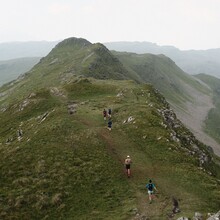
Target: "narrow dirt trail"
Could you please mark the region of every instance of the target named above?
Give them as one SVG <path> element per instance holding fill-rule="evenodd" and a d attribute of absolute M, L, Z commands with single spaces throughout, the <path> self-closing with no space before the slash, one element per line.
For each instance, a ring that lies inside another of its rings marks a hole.
<path fill-rule="evenodd" d="M 170 211 L 172 207 L 170 203 L 171 199 L 169 198 L 163 197 L 163 194 L 157 193 L 152 204 L 149 204 L 147 189 L 144 187 L 148 180 L 147 180 L 146 176 L 150 176 L 154 177 L 156 172 L 156 168 L 149 162 L 149 157 L 147 162 L 145 156 L 140 150 L 138 153 L 136 148 L 135 151 L 135 155 L 130 154 L 133 158 L 135 160 L 135 156 L 140 159 L 138 161 L 133 161 L 131 168 L 131 174 L 132 172 L 131 178 L 127 179 L 123 163 L 125 158 L 127 154 L 125 152 L 132 150 L 128 147 L 127 150 L 125 146 L 131 146 L 131 144 L 128 139 L 124 138 L 120 135 L 113 131 L 109 131 L 105 128 L 99 128 L 98 134 L 102 140 L 106 143 L 106 148 L 110 155 L 122 164 L 122 172 L 125 177 L 133 190 L 134 190 L 136 198 L 137 203 L 137 207 L 139 215 L 135 216 L 133 219 L 139 220 L 140 219 L 144 219 L 145 216 L 149 218 L 153 217 L 158 216 L 158 209 L 162 215 L 166 206 L 170 206 Z M 168 217 L 165 219 L 169 219 Z"/>

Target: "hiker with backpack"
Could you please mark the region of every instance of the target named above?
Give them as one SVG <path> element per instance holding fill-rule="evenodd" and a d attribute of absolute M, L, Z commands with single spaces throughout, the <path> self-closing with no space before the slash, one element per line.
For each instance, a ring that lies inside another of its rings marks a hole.
<path fill-rule="evenodd" d="M 127 158 L 126 158 L 124 163 L 125 165 L 127 176 L 129 178 L 130 178 L 131 172 L 130 167 L 132 162 L 130 157 L 128 154 Z"/>
<path fill-rule="evenodd" d="M 111 115 L 112 111 L 110 107 L 108 110 L 108 117 L 111 118 Z"/>
<path fill-rule="evenodd" d="M 156 185 L 152 183 L 152 179 L 151 181 L 150 179 L 148 184 L 146 184 L 146 188 L 148 189 L 149 201 L 151 204 L 154 196 L 153 193 L 154 195 L 154 190 L 158 191 L 157 190 L 155 186 Z"/>
<path fill-rule="evenodd" d="M 112 126 L 112 122 L 111 118 L 109 118 L 108 123 L 108 130 L 110 130 L 111 132 Z"/>

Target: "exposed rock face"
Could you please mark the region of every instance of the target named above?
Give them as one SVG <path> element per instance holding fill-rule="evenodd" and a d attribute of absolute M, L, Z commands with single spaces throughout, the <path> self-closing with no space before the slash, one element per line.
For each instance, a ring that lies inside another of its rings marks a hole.
<path fill-rule="evenodd" d="M 219 220 L 220 218 L 220 211 L 217 212 L 217 213 L 209 217 L 207 220 Z"/>
<path fill-rule="evenodd" d="M 185 217 L 181 217 L 176 220 L 189 220 L 189 218 Z"/>
<path fill-rule="evenodd" d="M 173 110 L 169 108 L 169 106 L 167 106 L 167 108 L 162 109 L 158 109 L 158 111 L 162 116 L 164 120 L 163 127 L 165 123 L 172 131 L 170 136 L 172 140 L 176 142 L 179 142 L 182 147 L 187 151 L 189 155 L 197 157 L 199 161 L 199 165 L 202 167 L 205 163 L 207 163 L 211 161 L 211 157 L 208 153 L 208 147 L 206 152 L 205 148 L 204 150 L 199 147 L 199 142 L 191 132 L 181 132 L 181 131 L 184 126 L 177 118 L 176 115 Z"/>
<path fill-rule="evenodd" d="M 76 109 L 77 105 L 76 103 L 71 103 L 69 104 L 68 105 L 68 110 L 69 114 L 73 114 L 76 113 Z"/>
<path fill-rule="evenodd" d="M 202 214 L 198 212 L 195 212 L 195 214 L 193 218 L 191 219 L 194 220 L 204 220 L 206 219 L 204 219 Z M 206 220 L 220 220 L 220 211 L 216 213 L 217 214 L 212 215 L 207 219 Z M 183 217 L 181 217 L 176 220 L 187 220 L 192 218 Z"/>
<path fill-rule="evenodd" d="M 199 212 L 195 212 L 195 217 L 194 215 L 193 220 L 203 220 L 203 215 L 200 213 Z"/>

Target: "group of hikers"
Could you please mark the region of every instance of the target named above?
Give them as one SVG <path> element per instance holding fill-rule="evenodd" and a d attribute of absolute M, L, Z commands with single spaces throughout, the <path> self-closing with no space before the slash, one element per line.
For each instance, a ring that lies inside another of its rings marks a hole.
<path fill-rule="evenodd" d="M 157 192 L 157 189 L 155 185 L 152 181 L 151 178 L 147 184 L 146 185 L 147 190 L 148 189 L 149 201 L 151 204 L 154 196 L 154 192 L 156 190 Z M 126 171 L 127 176 L 129 179 L 131 175 L 131 171 L 130 169 L 132 161 L 129 155 L 128 155 L 125 160 L 124 163 Z"/>
<path fill-rule="evenodd" d="M 155 189 L 157 192 L 157 189 L 155 185 L 152 181 L 151 178 L 148 183 L 147 183 L 145 187 L 147 188 L 149 197 L 149 203 L 153 203 L 152 202 L 154 195 Z M 104 108 L 103 113 L 104 121 L 106 121 L 108 117 L 108 128 L 110 131 L 112 128 L 112 120 L 111 115 L 112 117 L 112 111 L 110 107 L 107 112 L 106 108 L 105 110 Z M 131 167 L 132 161 L 129 155 L 128 155 L 124 161 L 125 168 L 126 170 L 126 174 L 129 179 L 131 176 Z"/>

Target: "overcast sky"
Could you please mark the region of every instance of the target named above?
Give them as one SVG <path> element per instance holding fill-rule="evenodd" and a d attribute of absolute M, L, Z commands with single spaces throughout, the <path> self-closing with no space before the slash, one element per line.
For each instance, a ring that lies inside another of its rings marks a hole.
<path fill-rule="evenodd" d="M 156 43 L 159 45 L 173 45 L 182 50 L 191 49 L 199 49 L 220 48 L 220 0 L 0 0 L 0 43 L 4 42 L 19 41 L 34 41 L 45 40 L 49 41 L 60 40 L 70 37 L 82 37 L 93 43 L 99 42 L 128 41 L 146 41 Z"/>

